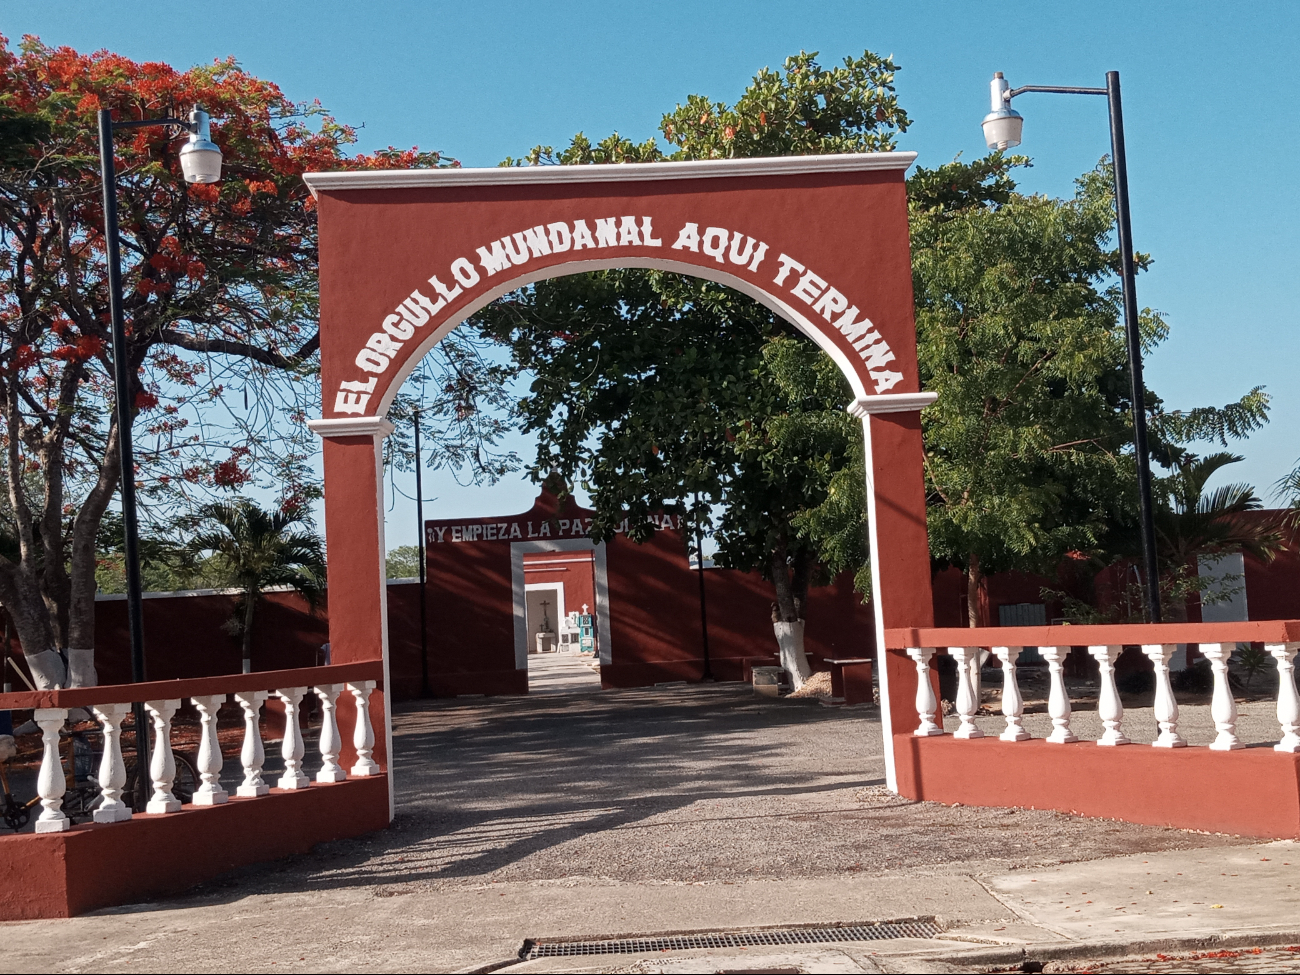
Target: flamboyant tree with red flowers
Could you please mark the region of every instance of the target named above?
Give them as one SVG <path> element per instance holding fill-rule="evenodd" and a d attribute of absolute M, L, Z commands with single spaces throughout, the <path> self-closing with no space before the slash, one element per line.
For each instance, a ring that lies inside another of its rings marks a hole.
<path fill-rule="evenodd" d="M 244 72 L 233 59 L 180 71 L 160 62 L 139 63 L 105 51 L 86 54 L 25 37 L 16 51 L 0 36 L 0 408 L 0 462 L 8 497 L 0 507 L 0 575 L 0 602 L 11 616 L 30 663 L 39 654 L 43 679 L 83 682 L 86 674 L 63 674 L 61 661 L 93 649 L 97 531 L 119 483 L 118 434 L 112 412 L 111 339 L 95 112 L 107 106 L 119 120 L 180 116 L 199 104 L 213 116 L 212 135 L 225 157 L 220 184 L 186 185 L 176 154 L 183 132 L 151 127 L 120 132 L 115 145 L 128 356 L 134 378 L 136 480 L 144 503 L 162 507 L 179 499 L 251 484 L 278 488 L 284 510 L 299 510 L 317 495 L 307 462 L 314 446 L 302 422 L 317 406 L 317 244 L 314 203 L 300 177 L 305 170 L 456 166 L 438 153 L 391 149 L 368 155 L 346 155 L 355 133 L 316 105 L 290 102 L 277 86 Z M 448 348 L 445 385 L 473 381 L 478 367 L 464 349 Z"/>

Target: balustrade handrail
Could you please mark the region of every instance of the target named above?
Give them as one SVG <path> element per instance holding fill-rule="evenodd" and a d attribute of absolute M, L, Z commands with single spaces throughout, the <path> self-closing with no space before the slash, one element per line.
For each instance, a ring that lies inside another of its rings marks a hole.
<path fill-rule="evenodd" d="M 383 666 L 381 659 L 343 664 L 173 680 L 49 690 L 28 691 L 0 694 L 0 710 L 51 708 L 87 708 L 101 704 L 127 703 L 260 691 L 272 691 L 283 687 L 375 681 L 382 688 Z"/>
<path fill-rule="evenodd" d="M 0 708 L 31 708 L 42 737 L 42 755 L 37 787 L 42 810 L 35 824 L 36 833 L 60 833 L 73 825 L 61 806 L 69 780 L 59 748 L 60 736 L 73 708 L 88 708 L 102 727 L 104 748 L 96 779 L 99 791 L 93 821 L 102 824 L 129 822 L 137 813 L 122 792 L 128 777 L 121 744 L 122 722 L 135 702 L 143 703 L 151 728 L 147 773 L 153 790 L 142 812 L 161 816 L 180 812 L 184 803 L 175 788 L 177 768 L 171 740 L 174 715 L 187 699 L 200 715 L 200 741 L 194 768 L 200 779 L 189 798 L 191 807 L 219 806 L 231 799 L 221 780 L 224 758 L 217 730 L 219 714 L 231 695 L 241 711 L 244 734 L 239 756 L 244 775 L 235 797 L 252 800 L 269 795 L 272 787 L 263 777 L 265 753 L 261 729 L 261 711 L 271 698 L 278 699 L 284 716 L 281 752 L 285 768 L 275 785 L 282 790 L 303 790 L 313 785 L 303 767 L 305 750 L 300 719 L 303 697 L 318 697 L 321 711 L 319 748 L 322 765 L 314 780 L 323 784 L 383 774 L 383 767 L 373 759 L 375 736 L 370 714 L 370 696 L 384 676 L 382 659 L 337 665 L 188 679 L 0 695 Z M 346 770 L 339 761 L 342 750 L 337 704 L 344 694 L 352 698 L 352 746 L 357 761 Z"/>
<path fill-rule="evenodd" d="M 1054 727 L 1045 740 L 1048 744 L 1071 744 L 1080 740 L 1071 726 L 1071 705 L 1063 666 L 1075 647 L 1085 647 L 1098 666 L 1097 715 L 1104 729 L 1096 745 L 1119 746 L 1133 743 L 1122 727 L 1124 709 L 1117 680 L 1116 663 L 1125 646 L 1135 646 L 1152 661 L 1155 683 L 1153 711 L 1160 733 L 1151 745 L 1158 748 L 1184 748 L 1189 743 L 1178 731 L 1179 710 L 1170 671 L 1179 644 L 1198 644 L 1212 675 L 1211 715 L 1217 734 L 1210 751 L 1232 751 L 1245 747 L 1236 734 L 1238 713 L 1230 682 L 1230 663 L 1242 643 L 1263 643 L 1278 671 L 1277 714 L 1281 735 L 1274 747 L 1277 752 L 1300 753 L 1300 697 L 1295 678 L 1295 659 L 1300 650 L 1300 620 L 1242 621 L 1238 622 L 957 628 L 902 628 L 886 630 L 886 649 L 904 651 L 916 666 L 916 738 L 945 734 L 933 683 L 931 660 L 941 652 L 956 662 L 957 688 L 954 710 L 960 725 L 952 733 L 955 739 L 980 739 L 987 734 L 976 720 L 982 701 L 981 676 L 987 648 L 1002 666 L 1001 708 L 1007 727 L 998 737 L 1005 742 L 1025 742 L 1033 737 L 1023 728 L 1024 704 L 1017 677 L 1017 661 L 1025 647 L 1035 647 L 1047 666 L 1050 687 L 1046 709 Z"/>
<path fill-rule="evenodd" d="M 923 647 L 974 646 L 987 648 L 997 646 L 1068 646 L 1254 642 L 1283 644 L 1300 642 L 1300 619 L 1231 622 L 1191 623 L 1013 626 L 984 627 L 906 628 L 886 629 L 885 644 L 889 650 Z"/>

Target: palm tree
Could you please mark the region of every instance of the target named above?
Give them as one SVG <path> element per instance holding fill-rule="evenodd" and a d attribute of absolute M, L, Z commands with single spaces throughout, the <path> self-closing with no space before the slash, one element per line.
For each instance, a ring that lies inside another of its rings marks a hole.
<path fill-rule="evenodd" d="M 1179 462 L 1177 472 L 1157 482 L 1163 496 L 1155 514 L 1158 553 L 1169 603 L 1170 616 L 1179 621 L 1186 621 L 1188 596 L 1199 591 L 1196 560 L 1240 552 L 1270 562 L 1284 545 L 1284 536 L 1277 521 L 1247 514 L 1263 508 L 1251 485 L 1241 483 L 1224 485 L 1206 495 L 1205 486 L 1210 477 L 1223 467 L 1243 460 L 1242 456 L 1221 452 L 1201 458 L 1191 455 Z"/>
<path fill-rule="evenodd" d="M 252 628 L 256 606 L 264 590 L 274 586 L 289 586 L 303 595 L 314 611 L 324 587 L 325 563 L 321 540 L 311 531 L 294 529 L 302 522 L 302 515 L 264 511 L 251 501 L 242 499 L 226 503 L 211 503 L 200 508 L 199 532 L 186 546 L 195 556 L 206 556 L 209 565 L 225 575 L 229 583 L 242 591 L 241 599 L 228 625 L 231 632 L 242 639 L 242 671 L 248 673 L 251 669 Z"/>

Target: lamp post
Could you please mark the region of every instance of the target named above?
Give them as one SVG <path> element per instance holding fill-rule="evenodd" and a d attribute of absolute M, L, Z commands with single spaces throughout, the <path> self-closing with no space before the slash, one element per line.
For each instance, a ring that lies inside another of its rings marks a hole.
<path fill-rule="evenodd" d="M 1147 612 L 1150 622 L 1157 623 L 1161 620 L 1153 510 L 1142 370 L 1142 354 L 1135 286 L 1135 267 L 1131 228 L 1125 144 L 1119 72 L 1111 71 L 1106 73 L 1106 87 L 1027 86 L 1011 89 L 1002 72 L 995 73 L 991 86 L 991 110 L 982 123 L 987 145 L 992 149 L 1004 150 L 1018 145 L 1022 142 L 1023 117 L 1010 107 L 1013 97 L 1030 92 L 1100 95 L 1108 98 L 1118 242 L 1120 256 L 1123 305 L 1130 371 L 1134 440 L 1138 471 L 1141 537 L 1145 572 Z"/>
<path fill-rule="evenodd" d="M 102 182 L 115 392 L 115 415 L 119 440 L 120 481 L 124 528 L 124 553 L 133 683 L 145 681 L 142 599 L 132 437 L 132 370 L 127 355 L 121 279 L 113 137 L 116 130 L 156 126 L 177 127 L 190 133 L 188 142 L 178 155 L 186 183 L 216 183 L 221 177 L 221 150 L 210 141 L 209 115 L 195 106 L 188 121 L 169 117 L 151 120 L 114 121 L 108 108 L 97 112 Z M 138 781 L 142 788 L 146 781 L 147 753 L 143 704 L 134 704 Z"/>
<path fill-rule="evenodd" d="M 417 551 L 419 562 L 418 576 L 420 589 L 419 594 L 420 644 L 421 664 L 421 697 L 431 697 L 429 681 L 427 646 L 427 579 L 426 532 L 423 515 L 422 462 L 420 425 L 421 412 L 418 408 L 413 411 L 417 520 Z"/>
<path fill-rule="evenodd" d="M 711 667 L 708 632 L 706 594 L 705 589 L 704 560 L 702 544 L 702 528 L 697 520 L 695 527 L 695 532 L 697 563 L 697 572 L 702 633 L 702 649 L 703 659 L 702 680 L 708 682 L 715 680 Z M 699 509 L 699 493 L 695 492 L 695 511 Z"/>

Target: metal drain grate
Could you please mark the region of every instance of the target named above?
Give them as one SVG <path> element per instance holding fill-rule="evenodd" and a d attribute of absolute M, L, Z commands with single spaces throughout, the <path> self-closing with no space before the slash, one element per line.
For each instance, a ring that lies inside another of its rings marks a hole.
<path fill-rule="evenodd" d="M 520 960 L 553 957 L 642 953 L 697 949 L 816 944 L 908 938 L 930 939 L 940 934 L 940 928 L 931 920 L 917 920 L 832 927 L 815 927 L 733 933 L 690 934 L 600 941 L 538 942 L 531 939 L 525 941 L 519 953 Z"/>

